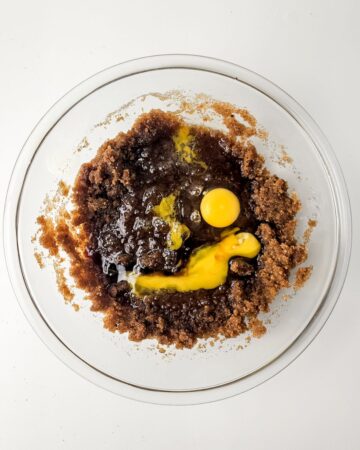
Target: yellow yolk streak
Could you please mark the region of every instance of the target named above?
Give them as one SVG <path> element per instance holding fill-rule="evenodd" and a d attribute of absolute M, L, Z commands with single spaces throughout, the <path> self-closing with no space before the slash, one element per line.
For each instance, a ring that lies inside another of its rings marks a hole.
<path fill-rule="evenodd" d="M 175 145 L 175 149 L 179 156 L 182 160 L 189 164 L 195 163 L 201 166 L 202 168 L 207 169 L 207 164 L 199 159 L 194 149 L 190 146 L 194 138 L 190 133 L 189 127 L 185 126 L 181 126 L 178 130 L 176 135 L 173 136 L 173 141 Z"/>
<path fill-rule="evenodd" d="M 250 233 L 242 232 L 228 235 L 218 243 L 201 247 L 193 252 L 186 267 L 177 274 L 168 276 L 160 273 L 156 273 L 148 275 L 139 275 L 135 282 L 135 291 L 139 293 L 164 289 L 182 292 L 191 291 L 201 289 L 213 289 L 225 283 L 228 273 L 230 257 L 239 256 L 251 258 L 256 257 L 260 250 L 260 244 L 256 237 Z"/>
<path fill-rule="evenodd" d="M 159 205 L 154 206 L 153 210 L 154 214 L 162 219 L 169 225 L 170 229 L 167 238 L 167 244 L 169 249 L 174 250 L 178 250 L 182 245 L 184 239 L 186 240 L 190 235 L 190 231 L 188 227 L 176 220 L 175 215 L 175 202 L 176 198 L 175 194 L 170 194 L 170 195 L 162 199 Z"/>

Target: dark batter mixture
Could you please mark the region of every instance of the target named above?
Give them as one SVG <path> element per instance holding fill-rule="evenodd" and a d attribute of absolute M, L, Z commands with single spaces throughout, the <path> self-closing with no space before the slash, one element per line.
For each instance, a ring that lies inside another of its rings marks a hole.
<path fill-rule="evenodd" d="M 179 347 L 192 347 L 199 337 L 218 336 L 233 337 L 251 328 L 254 335 L 261 335 L 266 329 L 257 318 L 259 312 L 268 310 L 269 305 L 281 288 L 289 287 L 289 271 L 306 259 L 306 248 L 294 238 L 295 216 L 301 205 L 295 197 L 288 194 L 287 183 L 264 168 L 263 160 L 252 144 L 241 144 L 223 133 L 203 127 L 189 126 L 191 153 L 180 153 L 175 149 L 174 137 L 184 125 L 176 115 L 155 110 L 140 117 L 129 132 L 103 144 L 93 161 L 82 165 L 73 188 L 73 197 L 76 208 L 71 216 L 59 217 L 56 224 L 50 224 L 44 217 L 38 218 L 42 228 L 41 243 L 55 255 L 61 247 L 71 258 L 71 274 L 79 287 L 86 290 L 95 310 L 105 312 L 105 326 L 113 331 L 128 332 L 131 340 L 155 338 L 162 344 L 174 343 Z M 186 292 L 155 291 L 142 295 L 135 294 L 126 278 L 127 273 L 177 273 L 187 263 L 191 251 L 202 245 L 219 241 L 224 230 L 212 227 L 202 220 L 198 209 L 204 192 L 216 187 L 227 188 L 237 195 L 241 204 L 241 213 L 232 227 L 255 234 L 261 243 L 261 250 L 256 259 L 234 258 L 230 261 L 226 283 L 215 289 L 203 289 Z M 169 243 L 170 223 L 153 212 L 163 198 L 174 195 L 174 219 L 179 231 L 176 243 Z"/>

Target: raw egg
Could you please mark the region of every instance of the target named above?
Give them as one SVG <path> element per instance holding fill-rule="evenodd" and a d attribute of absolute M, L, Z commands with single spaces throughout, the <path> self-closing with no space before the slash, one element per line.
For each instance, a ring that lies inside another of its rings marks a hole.
<path fill-rule="evenodd" d="M 252 233 L 242 232 L 233 232 L 214 244 L 203 246 L 193 251 L 186 266 L 179 273 L 172 275 L 166 275 L 162 273 L 155 273 L 147 275 L 139 275 L 135 282 L 135 290 L 140 296 L 142 292 L 162 290 L 161 289 L 173 290 L 181 292 L 192 291 L 200 289 L 213 289 L 226 282 L 229 268 L 229 260 L 235 256 L 242 256 L 248 258 L 255 258 L 261 249 L 260 243 Z"/>
<path fill-rule="evenodd" d="M 200 205 L 200 211 L 203 218 L 208 224 L 214 227 L 221 228 L 229 226 L 237 219 L 240 213 L 240 202 L 236 195 L 231 191 L 225 188 L 215 188 L 206 193 L 203 198 Z"/>

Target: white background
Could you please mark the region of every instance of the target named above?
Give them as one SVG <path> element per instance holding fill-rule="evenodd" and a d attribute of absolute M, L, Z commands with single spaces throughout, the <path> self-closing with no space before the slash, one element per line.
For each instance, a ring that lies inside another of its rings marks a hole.
<path fill-rule="evenodd" d="M 194 53 L 226 59 L 256 71 L 278 84 L 299 101 L 317 121 L 333 145 L 346 177 L 352 202 L 354 230 L 353 253 L 348 278 L 334 313 L 314 343 L 286 370 L 261 386 L 236 398 L 213 404 L 189 407 L 168 407 L 143 404 L 121 398 L 97 388 L 70 371 L 45 348 L 23 317 L 9 283 L 2 254 L 0 262 L 1 303 L 0 318 L 0 450 L 115 449 L 201 449 L 349 450 L 360 448 L 360 275 L 359 207 L 360 183 L 359 113 L 360 93 L 360 3 L 356 0 L 262 0 L 231 1 L 195 0 L 114 0 L 10 1 L 0 0 L 0 197 L 3 204 L 10 173 L 23 143 L 40 116 L 62 95 L 80 81 L 103 68 L 128 59 L 159 53 Z"/>

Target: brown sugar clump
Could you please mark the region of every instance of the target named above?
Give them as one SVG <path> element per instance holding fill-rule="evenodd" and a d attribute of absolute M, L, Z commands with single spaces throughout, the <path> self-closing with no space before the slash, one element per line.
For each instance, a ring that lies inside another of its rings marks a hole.
<path fill-rule="evenodd" d="M 266 333 L 266 328 L 262 321 L 257 318 L 253 319 L 252 319 L 250 323 L 250 328 L 253 336 L 257 338 L 259 338 L 264 334 Z"/>
<path fill-rule="evenodd" d="M 253 265 L 252 265 L 243 258 L 238 257 L 240 258 L 235 258 L 231 261 L 230 266 L 230 271 L 240 276 L 249 276 L 253 274 L 255 269 Z"/>
<path fill-rule="evenodd" d="M 295 215 L 300 208 L 299 200 L 292 198 L 288 195 L 288 187 L 286 181 L 274 175 L 271 175 L 255 180 L 253 184 L 253 194 L 252 198 L 254 205 L 254 209 L 255 213 L 260 220 L 271 222 L 278 226 L 281 226 L 292 220 Z"/>
<path fill-rule="evenodd" d="M 307 266 L 309 267 L 302 267 L 297 270 L 295 284 L 294 283 L 295 290 L 300 290 L 298 289 L 302 288 L 305 283 L 310 277 L 312 273 L 313 267 L 311 266 Z"/>
<path fill-rule="evenodd" d="M 56 256 L 59 250 L 58 247 L 58 242 L 56 241 L 54 225 L 51 219 L 47 218 L 44 216 L 40 216 L 37 218 L 37 222 L 40 227 L 40 232 L 41 230 L 39 241 L 42 246 L 48 250 L 51 256 Z"/>
<path fill-rule="evenodd" d="M 35 259 L 36 259 L 38 264 L 41 269 L 45 267 L 45 266 L 42 255 L 38 252 L 36 251 L 34 253 Z"/>

